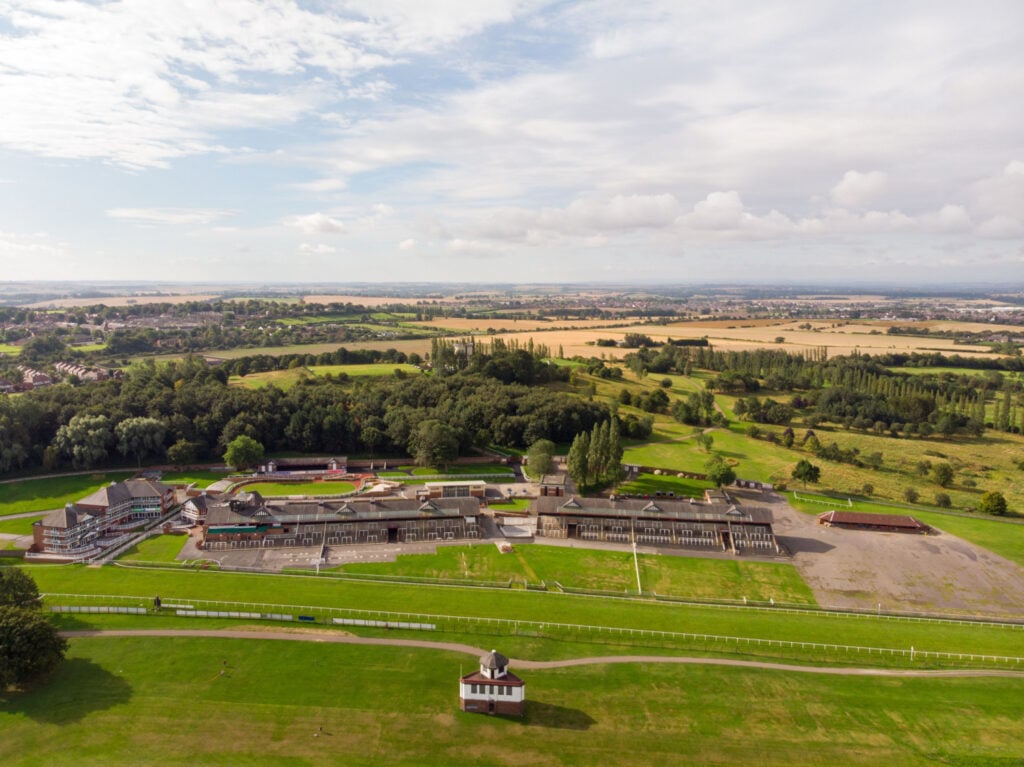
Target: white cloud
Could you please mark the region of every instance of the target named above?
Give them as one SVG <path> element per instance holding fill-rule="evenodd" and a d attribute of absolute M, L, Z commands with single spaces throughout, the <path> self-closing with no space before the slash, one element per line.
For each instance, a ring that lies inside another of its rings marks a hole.
<path fill-rule="evenodd" d="M 106 215 L 111 218 L 127 220 L 142 224 L 177 225 L 206 224 L 235 215 L 238 211 L 223 209 L 196 208 L 113 208 L 105 211 Z"/>
<path fill-rule="evenodd" d="M 341 220 L 320 212 L 310 214 L 293 216 L 285 218 L 283 224 L 297 229 L 306 234 L 338 234 L 346 232 L 346 224 Z"/>
<path fill-rule="evenodd" d="M 336 249 L 334 247 L 321 243 L 301 243 L 298 249 L 299 253 L 306 255 L 327 255 L 335 253 Z"/>
<path fill-rule="evenodd" d="M 852 208 L 861 208 L 876 199 L 887 187 L 888 177 L 886 173 L 879 171 L 871 171 L 866 173 L 850 170 L 844 174 L 842 179 L 831 191 L 830 196 L 833 202 L 843 207 Z"/>
<path fill-rule="evenodd" d="M 398 245 L 399 250 L 406 251 L 414 250 L 417 246 L 417 240 L 412 238 L 408 238 L 401 241 Z"/>

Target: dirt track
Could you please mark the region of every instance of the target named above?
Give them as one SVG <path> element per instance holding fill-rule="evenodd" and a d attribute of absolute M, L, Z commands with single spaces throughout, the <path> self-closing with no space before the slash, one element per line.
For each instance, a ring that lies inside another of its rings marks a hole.
<path fill-rule="evenodd" d="M 510 659 L 510 665 L 523 670 L 551 669 L 587 665 L 622 663 L 656 663 L 727 666 L 818 674 L 849 676 L 912 677 L 1024 677 L 1024 672 L 976 669 L 933 670 L 811 666 L 716 658 L 631 655 L 627 656 L 603 656 L 552 661 L 534 661 Z M 185 637 L 291 641 L 409 647 L 464 653 L 479 657 L 488 651 L 464 644 L 404 639 L 371 638 L 317 631 L 256 631 L 234 630 L 161 630 L 145 629 L 141 630 L 106 630 L 61 632 L 65 638 L 103 637 Z"/>

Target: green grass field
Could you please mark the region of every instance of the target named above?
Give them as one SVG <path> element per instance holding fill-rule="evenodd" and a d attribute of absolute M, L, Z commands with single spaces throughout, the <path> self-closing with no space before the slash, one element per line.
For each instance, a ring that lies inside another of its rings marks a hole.
<path fill-rule="evenodd" d="M 146 539 L 133 546 L 119 557 L 119 561 L 130 562 L 134 561 L 151 562 L 164 562 L 171 563 L 176 561 L 177 556 L 189 537 L 182 535 L 158 535 Z"/>
<path fill-rule="evenodd" d="M 214 483 L 231 475 L 225 472 L 194 470 L 196 471 L 170 472 L 164 472 L 161 481 L 167 484 L 181 484 L 185 485 L 194 484 L 202 488 Z"/>
<path fill-rule="evenodd" d="M 493 546 L 440 547 L 436 554 L 401 555 L 395 563 L 350 564 L 338 568 L 344 572 L 454 580 L 502 582 L 510 581 L 621 593 L 636 592 L 636 574 L 631 553 L 552 547 L 536 544 L 515 545 L 512 553 L 502 554 Z M 814 604 L 813 596 L 792 565 L 669 556 L 639 555 L 641 581 L 646 592 L 689 598 L 725 598 L 739 600 L 744 596 L 756 600 Z"/>
<path fill-rule="evenodd" d="M 925 651 L 1021 656 L 1021 631 L 987 625 L 899 621 L 867 615 L 855 617 L 821 613 L 727 608 L 654 602 L 648 599 L 606 599 L 548 592 L 375 582 L 311 576 L 261 575 L 196 570 L 25 566 L 47 594 L 120 595 L 132 597 L 125 604 L 149 605 L 156 593 L 166 601 L 219 600 L 242 604 L 299 605 L 305 610 L 336 608 L 392 612 L 445 617 L 445 625 L 458 636 L 498 631 L 515 650 L 520 637 L 509 637 L 509 623 L 483 624 L 477 618 L 543 623 L 549 627 L 539 635 L 567 640 L 548 647 L 547 652 L 570 658 L 578 653 L 574 642 L 609 642 L 608 635 L 558 628 L 556 624 L 616 627 L 775 640 L 846 644 L 867 647 L 910 648 Z M 706 653 L 710 651 L 750 657 L 783 657 L 877 664 L 906 663 L 898 658 L 860 653 L 848 656 L 810 649 L 710 643 L 696 639 L 666 639 L 637 636 L 629 641 L 636 647 L 670 647 Z M 91 625 L 92 616 L 78 616 L 81 627 Z M 539 561 L 542 577 L 556 574 Z M 112 602 L 87 598 L 87 604 Z M 753 577 L 742 584 L 754 588 Z M 75 603 L 63 597 L 59 603 Z"/>
<path fill-rule="evenodd" d="M 5 765 L 329 765 L 573 765 L 761 764 L 766 765 L 1010 765 L 1024 757 L 1023 686 L 1015 679 L 890 679 L 797 675 L 781 671 L 633 664 L 519 672 L 527 682 L 527 710 L 523 720 L 459 713 L 456 678 L 474 666 L 475 658 L 465 654 L 417 649 L 213 639 L 80 638 L 72 640 L 69 658 L 45 686 L 0 698 L 0 757 Z"/>
<path fill-rule="evenodd" d="M 313 366 L 250 374 L 245 376 L 231 376 L 230 385 L 244 386 L 250 388 L 259 388 L 272 384 L 286 390 L 298 381 L 311 375 L 321 377 L 329 375 L 337 376 L 342 374 L 352 377 L 378 377 L 393 376 L 397 369 L 405 374 L 420 374 L 419 368 L 413 365 L 394 363 L 376 363 L 372 364 Z"/>
<path fill-rule="evenodd" d="M 41 515 L 36 517 L 13 519 L 4 519 L 0 516 L 0 533 L 20 535 L 31 535 L 33 522 L 41 518 L 46 515 Z"/>
<path fill-rule="evenodd" d="M 0 353 L 12 355 L 12 356 L 21 355 L 22 347 L 8 344 L 0 344 Z"/>
<path fill-rule="evenodd" d="M 121 471 L 37 479 L 27 479 L 14 482 L 0 483 L 0 516 L 26 512 L 50 510 L 60 508 L 70 501 L 76 501 L 109 483 L 126 479 L 132 476 L 134 472 L 125 472 Z"/>
<path fill-rule="evenodd" d="M 678 497 L 688 497 L 699 498 L 703 497 L 704 490 L 713 486 L 712 482 L 678 477 L 673 475 L 656 475 L 648 473 L 640 473 L 636 478 L 628 482 L 621 483 L 615 490 L 619 493 L 649 495 L 653 497 L 659 492 L 664 494 L 673 493 Z"/>
<path fill-rule="evenodd" d="M 353 492 L 357 489 L 354 483 L 343 481 L 326 481 L 322 482 L 290 483 L 260 482 L 245 485 L 242 489 L 247 492 L 255 491 L 265 496 L 318 495 L 339 495 Z"/>

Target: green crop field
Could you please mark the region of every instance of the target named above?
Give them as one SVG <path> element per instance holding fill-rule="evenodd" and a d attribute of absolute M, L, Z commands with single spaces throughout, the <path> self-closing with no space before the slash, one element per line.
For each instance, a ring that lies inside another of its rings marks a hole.
<path fill-rule="evenodd" d="M 601 665 L 519 672 L 527 682 L 527 709 L 522 720 L 458 712 L 457 677 L 474 667 L 475 658 L 467 654 L 421 649 L 204 638 L 131 638 L 73 638 L 69 658 L 47 683 L 28 691 L 0 696 L 0 757 L 5 765 L 249 765 L 411 765 L 617 765 L 740 764 L 785 765 L 1017 765 L 1024 754 L 1024 722 L 1018 714 L 1024 702 L 1024 688 L 1016 678 L 898 679 L 802 675 L 786 671 L 644 664 Z"/>
<path fill-rule="evenodd" d="M 133 546 L 120 556 L 119 560 L 125 562 L 137 561 L 148 562 L 175 562 L 177 556 L 189 537 L 182 535 L 158 535 L 146 539 Z"/>
<path fill-rule="evenodd" d="M 245 485 L 242 489 L 248 492 L 255 491 L 265 496 L 285 496 L 300 495 L 317 496 L 338 495 L 350 493 L 357 489 L 354 483 L 343 481 L 324 481 L 320 482 L 291 483 L 281 482 L 260 482 Z"/>
<path fill-rule="evenodd" d="M 61 508 L 68 502 L 76 501 L 109 483 L 123 480 L 131 477 L 135 473 L 121 471 L 48 478 L 30 479 L 0 483 L 0 516 L 26 512 L 50 510 Z"/>

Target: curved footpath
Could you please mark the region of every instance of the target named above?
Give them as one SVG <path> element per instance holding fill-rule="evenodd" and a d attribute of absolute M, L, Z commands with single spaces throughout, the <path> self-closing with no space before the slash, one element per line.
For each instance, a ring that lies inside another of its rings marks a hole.
<path fill-rule="evenodd" d="M 621 663 L 657 663 L 724 666 L 847 676 L 916 677 L 1024 677 L 1024 671 L 988 669 L 962 669 L 940 670 L 813 666 L 705 657 L 683 657 L 648 655 L 624 655 L 578 658 L 553 661 L 534 661 L 511 659 L 509 664 L 523 670 L 560 668 L 587 665 Z M 466 653 L 478 657 L 486 653 L 483 649 L 464 644 L 405 639 L 373 638 L 323 632 L 307 632 L 181 629 L 177 630 L 142 629 L 138 630 L 94 630 L 61 632 L 61 636 L 69 639 L 91 637 L 183 637 L 291 641 L 408 647 Z"/>

